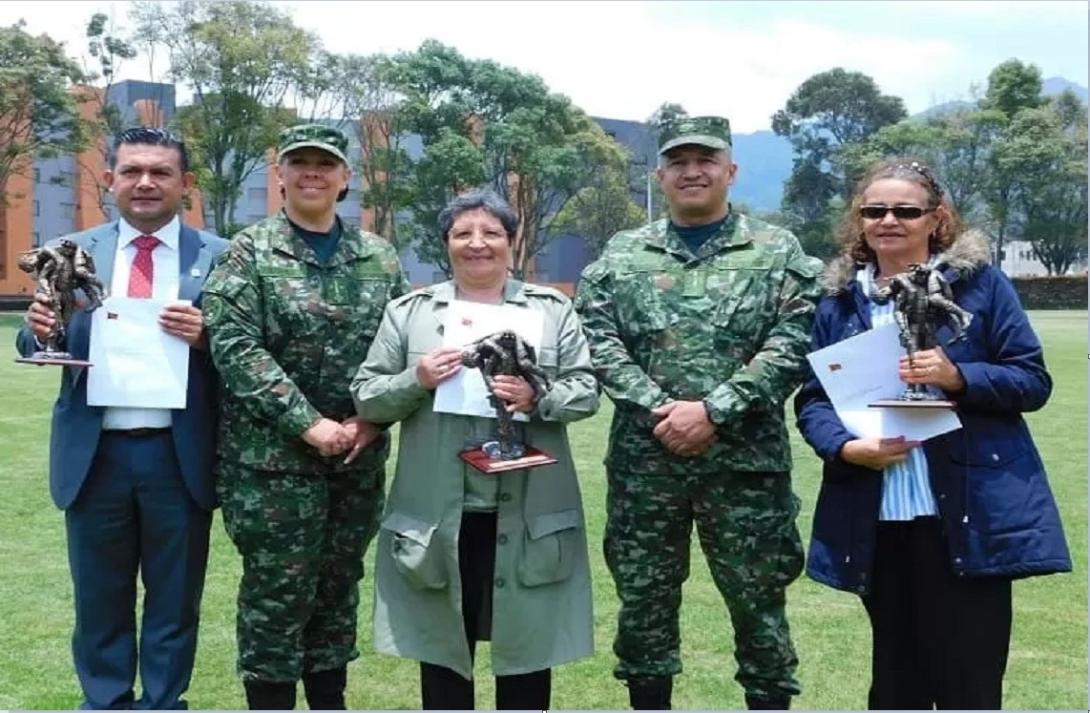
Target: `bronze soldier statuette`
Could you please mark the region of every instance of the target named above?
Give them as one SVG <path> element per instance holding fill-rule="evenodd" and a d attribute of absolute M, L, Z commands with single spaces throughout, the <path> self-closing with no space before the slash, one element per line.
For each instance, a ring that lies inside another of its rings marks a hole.
<path fill-rule="evenodd" d="M 938 344 L 937 329 L 948 323 L 955 333 L 947 345 L 963 338 L 972 318 L 972 314 L 958 306 L 953 299 L 952 290 L 940 271 L 920 264 L 910 264 L 908 271 L 894 276 L 887 287 L 877 292 L 877 298 L 894 299 L 894 318 L 899 330 L 900 342 L 907 352 L 911 364 L 916 352 L 934 348 Z M 909 384 L 898 400 L 886 400 L 870 404 L 872 406 L 908 406 L 953 408 L 954 404 L 928 391 L 924 384 Z"/>
<path fill-rule="evenodd" d="M 90 362 L 74 359 L 72 355 L 60 347 L 65 337 L 68 322 L 77 309 L 84 308 L 89 312 L 101 306 L 105 290 L 96 275 L 92 257 L 72 240 L 62 239 L 55 245 L 43 247 L 21 253 L 18 259 L 18 268 L 30 274 L 37 284 L 37 292 L 46 295 L 56 318 L 55 325 L 45 340 L 45 349 L 37 352 L 31 357 L 15 360 L 24 363 L 90 366 Z M 77 299 L 76 290 L 82 290 L 86 298 L 85 304 Z"/>
<path fill-rule="evenodd" d="M 464 460 L 485 473 L 544 465 L 557 462 L 553 458 L 523 443 L 519 437 L 513 415 L 506 410 L 506 404 L 492 394 L 495 375 L 520 376 L 533 388 L 536 398 L 543 396 L 549 386 L 547 376 L 537 364 L 535 349 L 512 330 L 504 330 L 475 341 L 462 352 L 462 365 L 479 369 L 489 393 L 489 398 L 497 414 L 496 439 L 488 441 L 461 454 Z"/>

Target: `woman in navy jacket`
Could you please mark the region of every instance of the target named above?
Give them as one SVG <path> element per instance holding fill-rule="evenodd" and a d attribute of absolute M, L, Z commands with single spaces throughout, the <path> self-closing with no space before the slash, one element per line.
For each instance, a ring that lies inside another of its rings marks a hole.
<path fill-rule="evenodd" d="M 973 315 L 965 337 L 955 342 L 949 326 L 938 329 L 939 346 L 900 360 L 900 377 L 907 383 L 924 384 L 955 402 L 963 428 L 917 444 L 900 438 L 858 438 L 845 428 L 812 372 L 794 403 L 802 435 L 824 461 L 823 479 L 815 514 L 807 571 L 816 581 L 861 595 L 873 632 L 872 677 L 868 706 L 873 709 L 999 709 L 1011 627 L 1011 580 L 1072 569 L 1058 513 L 1040 458 L 1021 413 L 1042 408 L 1051 392 L 1051 379 L 1044 366 L 1041 347 L 1007 277 L 987 263 L 987 244 L 979 234 L 964 232 L 956 212 L 927 168 L 918 163 L 894 160 L 874 165 L 858 186 L 839 234 L 845 251 L 825 272 L 826 293 L 817 309 L 811 348 L 816 350 L 892 320 L 892 307 L 877 292 L 914 262 L 938 268 L 952 287 L 955 302 Z"/>

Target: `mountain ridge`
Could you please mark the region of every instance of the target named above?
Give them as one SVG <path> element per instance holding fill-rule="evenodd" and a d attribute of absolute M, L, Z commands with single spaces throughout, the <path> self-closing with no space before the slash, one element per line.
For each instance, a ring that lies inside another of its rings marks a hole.
<path fill-rule="evenodd" d="M 790 176 L 793 164 L 793 151 L 789 141 L 768 129 L 754 132 L 733 134 L 734 157 L 739 166 L 739 175 L 731 191 L 733 201 L 746 204 L 754 211 L 779 211 L 784 181 Z M 637 165 L 647 166 L 650 171 L 655 165 L 655 147 L 645 124 L 633 121 L 593 117 L 605 131 L 629 149 Z M 1089 89 L 1059 76 L 1043 79 L 1042 94 L 1047 97 L 1055 96 L 1070 88 L 1084 103 L 1088 102 Z M 925 119 L 951 112 L 974 107 L 976 102 L 958 100 L 939 104 L 912 115 L 911 119 Z"/>

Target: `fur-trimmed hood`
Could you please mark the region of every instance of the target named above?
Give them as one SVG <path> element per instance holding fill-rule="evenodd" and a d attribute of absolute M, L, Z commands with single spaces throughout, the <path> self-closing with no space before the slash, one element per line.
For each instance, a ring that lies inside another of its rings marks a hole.
<path fill-rule="evenodd" d="M 963 275 L 967 275 L 990 262 L 990 251 L 987 236 L 979 230 L 969 230 L 962 234 L 949 249 L 939 256 L 939 265 L 951 268 Z M 827 265 L 820 279 L 824 291 L 829 294 L 836 294 L 844 290 L 849 282 L 853 280 L 860 265 L 848 255 L 841 255 Z"/>

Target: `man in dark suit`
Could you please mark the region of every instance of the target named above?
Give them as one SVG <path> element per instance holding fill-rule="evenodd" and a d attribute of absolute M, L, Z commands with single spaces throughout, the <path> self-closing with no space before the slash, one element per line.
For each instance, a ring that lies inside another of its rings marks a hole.
<path fill-rule="evenodd" d="M 75 619 L 72 652 L 87 708 L 183 708 L 193 666 L 212 512 L 216 504 L 212 477 L 217 411 L 216 380 L 207 348 L 200 305 L 201 289 L 216 256 L 227 247 L 227 241 L 181 224 L 179 213 L 185 193 L 194 185 L 184 144 L 165 130 L 137 128 L 116 136 L 106 178 L 122 218 L 68 237 L 92 255 L 101 281 L 111 295 L 191 302 L 169 305 L 159 315 L 160 328 L 190 344 L 186 407 L 180 410 L 87 405 L 87 368 L 65 366 L 52 420 L 50 451 L 50 491 L 56 505 L 65 511 L 69 564 L 74 587 Z M 24 357 L 39 349 L 57 318 L 40 293 L 32 304 L 17 338 L 17 348 Z M 61 347 L 78 359 L 87 359 L 92 315 L 78 310 L 71 318 Z M 135 614 L 138 571 L 146 591 L 138 645 Z M 134 701 L 133 686 L 139 664 L 142 696 Z"/>

